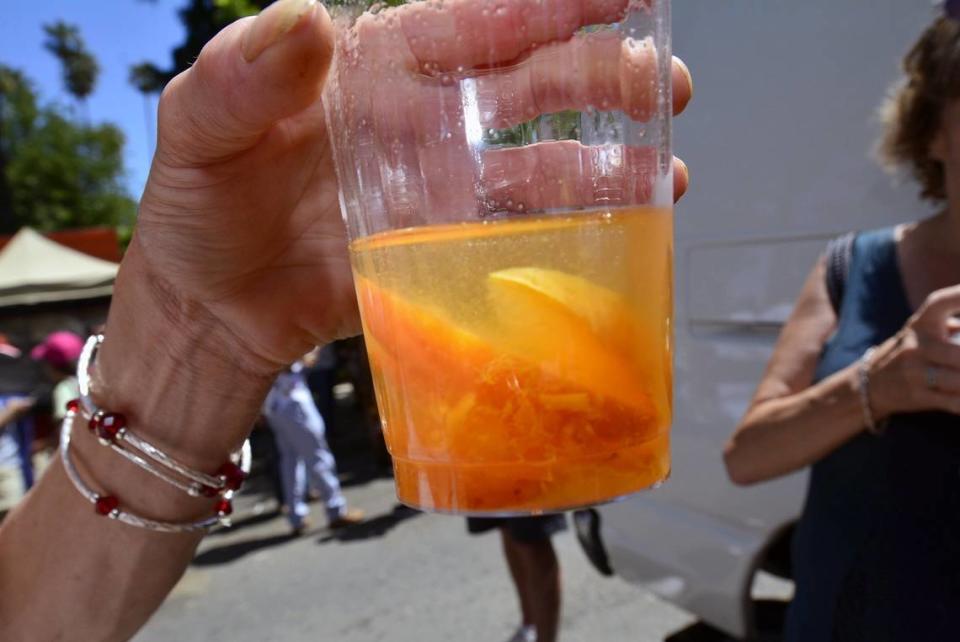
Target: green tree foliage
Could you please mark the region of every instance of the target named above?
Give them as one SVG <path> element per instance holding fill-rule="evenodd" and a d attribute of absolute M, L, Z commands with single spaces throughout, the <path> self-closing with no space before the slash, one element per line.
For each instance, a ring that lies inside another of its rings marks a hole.
<path fill-rule="evenodd" d="M 122 188 L 124 136 L 118 128 L 109 124 L 93 125 L 78 121 L 71 110 L 55 105 L 41 105 L 32 84 L 20 71 L 0 65 L 0 232 L 11 233 L 24 224 L 45 231 L 96 225 L 108 225 L 118 228 L 122 235 L 132 224 L 135 214 L 135 204 Z"/>
<path fill-rule="evenodd" d="M 88 51 L 77 27 L 61 21 L 43 26 L 47 38 L 44 44 L 48 51 L 54 54 L 61 63 L 64 83 L 68 92 L 79 101 L 84 101 L 94 90 L 100 69 L 95 57 Z"/>
<path fill-rule="evenodd" d="M 241 17 L 255 14 L 271 3 L 271 0 L 188 0 L 187 5 L 178 12 L 185 29 L 186 35 L 185 41 L 173 50 L 171 67 L 161 68 L 151 63 L 140 63 L 131 68 L 129 80 L 141 92 L 152 93 L 161 91 L 168 81 L 189 67 L 197 57 L 205 44 L 227 25 Z"/>
<path fill-rule="evenodd" d="M 144 93 L 160 92 L 169 80 L 189 67 L 197 57 L 205 44 L 227 25 L 240 18 L 256 14 L 275 0 L 187 0 L 186 6 L 180 10 L 179 15 L 186 32 L 186 40 L 172 51 L 172 65 L 167 68 L 161 68 L 151 63 L 140 63 L 131 68 L 129 78 L 131 84 Z M 345 5 L 372 5 L 376 0 L 328 0 L 324 3 L 328 6 Z M 387 0 L 376 3 L 388 6 L 402 5 L 403 0 Z"/>

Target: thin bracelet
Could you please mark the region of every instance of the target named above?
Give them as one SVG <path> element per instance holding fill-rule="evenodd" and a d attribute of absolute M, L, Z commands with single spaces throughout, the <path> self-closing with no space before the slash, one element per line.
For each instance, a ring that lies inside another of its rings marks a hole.
<path fill-rule="evenodd" d="M 202 484 L 194 481 L 186 483 L 131 451 L 127 450 L 115 441 L 101 439 L 101 443 L 108 445 L 112 450 L 148 472 L 188 494 L 193 497 L 198 497 L 202 496 L 213 497 L 220 494 L 233 493 L 234 489 L 222 488 L 223 480 L 217 480 L 222 486 Z M 252 457 L 249 441 L 245 441 L 241 449 L 233 456 L 240 460 L 239 467 L 245 476 L 249 471 Z M 126 432 L 125 438 L 118 436 L 117 440 L 124 439 L 131 442 L 132 433 Z"/>
<path fill-rule="evenodd" d="M 60 449 L 60 456 L 68 477 L 77 491 L 95 507 L 96 513 L 119 521 L 131 526 L 159 532 L 182 533 L 204 531 L 218 524 L 229 525 L 228 516 L 233 512 L 230 497 L 224 496 L 214 504 L 215 515 L 204 519 L 185 523 L 177 523 L 157 521 L 141 517 L 121 509 L 119 501 L 114 495 L 102 495 L 89 488 L 81 478 L 70 456 L 69 451 L 74 419 L 77 413 L 74 409 L 67 413 L 62 423 Z"/>
<path fill-rule="evenodd" d="M 870 395 L 869 368 L 877 349 L 875 346 L 867 349 L 859 361 L 857 370 L 858 376 L 858 389 L 864 421 L 867 431 L 874 435 L 878 436 L 883 434 L 886 428 L 886 422 L 876 422 L 872 409 L 870 401 Z"/>
<path fill-rule="evenodd" d="M 233 458 L 241 460 L 239 467 L 231 461 L 226 462 L 213 476 L 193 469 L 181 463 L 128 429 L 124 417 L 116 413 L 106 413 L 93 402 L 91 395 L 91 370 L 104 339 L 101 333 L 88 338 L 78 360 L 79 407 L 90 420 L 89 427 L 98 433 L 101 442 L 142 468 L 192 496 L 211 496 L 239 489 L 250 468 L 250 440 L 245 441 L 241 449 L 233 454 Z M 194 483 L 186 484 L 151 464 L 141 457 L 125 449 L 121 442 L 126 443 L 161 466 L 168 468 Z"/>

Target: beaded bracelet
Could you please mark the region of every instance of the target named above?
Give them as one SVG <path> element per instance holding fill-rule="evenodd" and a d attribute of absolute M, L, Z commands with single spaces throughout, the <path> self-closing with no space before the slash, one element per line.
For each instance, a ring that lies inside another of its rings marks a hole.
<path fill-rule="evenodd" d="M 227 461 L 212 475 L 191 469 L 129 430 L 125 416 L 119 413 L 103 411 L 91 399 L 91 371 L 104 337 L 98 334 L 90 337 L 85 344 L 78 361 L 78 383 L 80 398 L 68 405 L 68 410 L 87 415 L 89 429 L 97 435 L 101 444 L 107 446 L 139 467 L 190 495 L 211 497 L 238 490 L 245 479 L 249 469 L 250 449 L 249 440 L 245 441 L 242 448 L 232 456 L 246 463 L 239 466 L 231 460 Z M 176 475 L 186 478 L 190 482 L 182 482 Z M 126 446 L 133 448 L 136 452 L 129 451 Z"/>
<path fill-rule="evenodd" d="M 94 491 L 83 481 L 70 456 L 70 445 L 74 420 L 78 413 L 76 408 L 68 411 L 62 423 L 60 454 L 67 476 L 80 494 L 94 505 L 96 513 L 119 521 L 131 526 L 159 532 L 180 533 L 203 531 L 219 524 L 229 525 L 228 517 L 232 512 L 232 491 L 227 491 L 214 505 L 214 515 L 205 519 L 184 523 L 161 522 L 142 517 L 121 509 L 119 500 L 114 495 L 102 495 Z"/>

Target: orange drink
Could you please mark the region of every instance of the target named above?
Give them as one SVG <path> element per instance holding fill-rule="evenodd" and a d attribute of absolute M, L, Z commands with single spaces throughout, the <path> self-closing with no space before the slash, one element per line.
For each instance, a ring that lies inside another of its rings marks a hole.
<path fill-rule="evenodd" d="M 672 212 L 667 208 L 636 207 L 619 210 L 421 227 L 375 234 L 352 242 L 351 251 L 366 340 L 387 443 L 393 457 L 399 498 L 408 505 L 436 511 L 478 514 L 534 513 L 574 508 L 618 498 L 659 483 L 669 475 L 669 427 L 671 422 Z"/>

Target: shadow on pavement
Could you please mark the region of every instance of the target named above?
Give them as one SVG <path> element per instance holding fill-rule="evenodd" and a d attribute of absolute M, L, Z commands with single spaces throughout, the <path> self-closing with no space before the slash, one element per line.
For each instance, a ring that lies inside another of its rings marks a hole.
<path fill-rule="evenodd" d="M 258 539 L 247 540 L 207 550 L 195 557 L 192 563 L 195 566 L 210 566 L 232 562 L 244 556 L 262 549 L 292 541 L 295 537 L 290 534 L 281 534 Z"/>
<path fill-rule="evenodd" d="M 370 518 L 361 523 L 334 531 L 318 539 L 318 544 L 324 544 L 334 541 L 347 542 L 364 540 L 383 536 L 402 522 L 423 514 L 419 511 L 399 504 L 390 512 Z"/>
<path fill-rule="evenodd" d="M 781 642 L 783 638 L 782 633 L 789 603 L 776 600 L 754 600 L 754 611 L 758 633 L 756 637 L 752 639 L 758 642 Z M 737 642 L 735 638 L 730 637 L 723 632 L 703 622 L 697 622 L 665 638 L 663 642 Z"/>
<path fill-rule="evenodd" d="M 207 536 L 209 538 L 231 534 L 243 529 L 259 525 L 274 520 L 281 514 L 278 508 L 270 511 L 265 511 L 259 514 L 251 514 L 240 519 L 234 519 L 229 527 L 219 527 L 211 531 Z"/>

